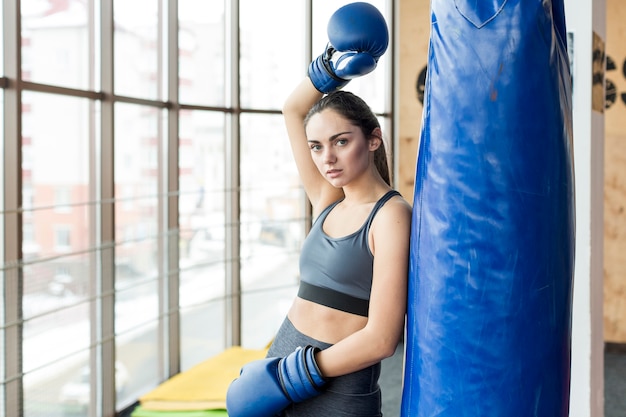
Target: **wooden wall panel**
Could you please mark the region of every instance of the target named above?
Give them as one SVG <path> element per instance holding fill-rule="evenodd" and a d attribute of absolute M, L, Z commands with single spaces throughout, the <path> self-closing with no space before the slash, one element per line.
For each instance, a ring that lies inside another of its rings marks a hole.
<path fill-rule="evenodd" d="M 606 0 L 607 36 L 606 41 L 607 69 L 605 75 L 606 87 L 605 132 L 604 239 L 604 341 L 616 343 L 626 343 L 626 172 L 626 3 L 622 0 Z"/>
<path fill-rule="evenodd" d="M 397 184 L 397 188 L 408 201 L 412 202 L 413 196 L 414 180 L 422 113 L 422 104 L 418 98 L 417 82 L 420 72 L 426 68 L 428 45 L 430 33 L 430 5 L 429 1 L 399 0 L 399 99 L 399 119 L 398 132 L 399 136 L 398 167 L 399 171 Z"/>

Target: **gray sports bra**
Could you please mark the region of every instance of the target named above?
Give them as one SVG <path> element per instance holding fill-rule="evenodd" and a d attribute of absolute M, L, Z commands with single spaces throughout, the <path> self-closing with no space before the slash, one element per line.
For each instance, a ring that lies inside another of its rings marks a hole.
<path fill-rule="evenodd" d="M 368 237 L 371 224 L 378 210 L 391 198 L 396 195 L 400 195 L 397 191 L 391 190 L 378 200 L 365 222 L 357 231 L 349 235 L 337 238 L 330 237 L 323 230 L 324 221 L 330 212 L 341 200 L 334 203 L 322 211 L 313 224 L 311 229 L 302 246 L 300 258 L 300 284 L 298 297 L 336 309 L 363 316 L 368 316 L 369 303 L 373 274 L 373 257 L 368 244 Z"/>

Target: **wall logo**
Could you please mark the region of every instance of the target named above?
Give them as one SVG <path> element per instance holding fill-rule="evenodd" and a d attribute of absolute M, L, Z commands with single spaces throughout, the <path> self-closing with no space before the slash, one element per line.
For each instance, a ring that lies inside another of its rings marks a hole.
<path fill-rule="evenodd" d="M 605 80 L 605 92 L 606 96 L 605 101 L 605 108 L 609 108 L 617 102 L 621 101 L 622 105 L 626 105 L 626 92 L 619 93 L 617 90 L 616 84 L 607 76 Z M 617 66 L 615 62 L 611 57 L 607 55 L 606 62 L 606 74 L 611 75 L 615 72 L 619 72 Z M 626 59 L 624 59 L 621 66 L 621 74 L 626 80 Z"/>

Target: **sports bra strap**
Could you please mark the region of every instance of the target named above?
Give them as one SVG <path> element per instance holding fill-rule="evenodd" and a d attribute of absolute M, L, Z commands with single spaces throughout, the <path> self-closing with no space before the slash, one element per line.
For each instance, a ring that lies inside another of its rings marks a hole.
<path fill-rule="evenodd" d="M 374 218 L 379 209 L 389 200 L 393 197 L 397 195 L 402 195 L 398 191 L 394 190 L 390 190 L 377 201 L 368 218 L 366 222 L 366 230 L 370 230 L 369 229 Z"/>

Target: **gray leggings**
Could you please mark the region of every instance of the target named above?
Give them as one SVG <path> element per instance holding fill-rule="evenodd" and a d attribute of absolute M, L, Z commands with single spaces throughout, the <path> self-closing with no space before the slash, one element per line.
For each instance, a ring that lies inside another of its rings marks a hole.
<path fill-rule="evenodd" d="M 290 405 L 281 415 L 286 417 L 382 417 L 381 391 L 378 382 L 382 365 L 379 363 L 356 372 L 331 379 L 321 395 L 300 403 Z M 268 357 L 283 357 L 291 353 L 299 346 L 303 347 L 309 345 L 318 347 L 323 350 L 331 346 L 330 344 L 318 341 L 303 334 L 296 329 L 287 317 L 280 328 L 268 352 Z"/>

